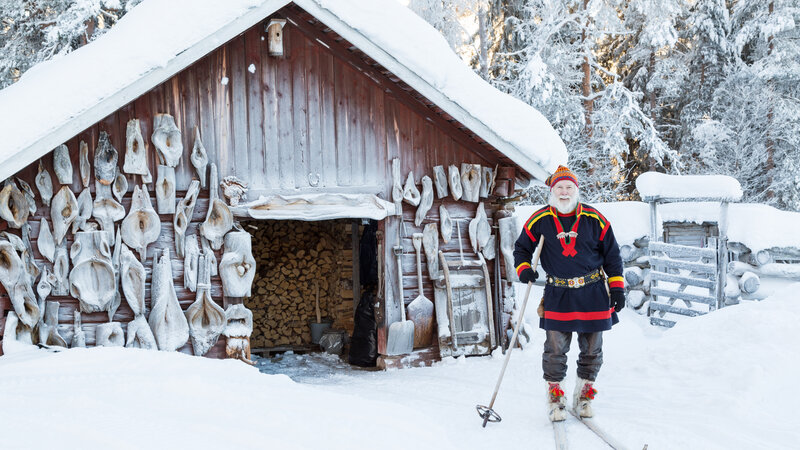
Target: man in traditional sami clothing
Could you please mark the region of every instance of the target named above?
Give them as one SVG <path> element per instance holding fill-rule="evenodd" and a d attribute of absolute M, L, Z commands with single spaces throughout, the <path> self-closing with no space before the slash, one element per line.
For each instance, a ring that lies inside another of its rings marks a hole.
<path fill-rule="evenodd" d="M 591 401 L 597 392 L 593 386 L 602 363 L 602 332 L 609 329 L 618 322 L 617 314 L 625 305 L 623 266 L 618 245 L 608 220 L 593 207 L 579 202 L 578 179 L 567 167 L 560 166 L 547 182 L 550 188 L 549 205 L 538 210 L 527 220 L 521 233 L 515 244 L 514 257 L 518 276 L 522 283 L 534 282 L 539 275 L 531 267 L 532 256 L 541 238 L 545 237 L 540 258 L 542 267 L 547 274 L 540 325 L 546 332 L 542 365 L 547 387 L 548 415 L 553 422 L 566 419 L 566 399 L 561 384 L 567 373 L 567 356 L 573 332 L 577 332 L 580 351 L 577 372 L 578 378 L 573 397 L 573 409 L 583 417 L 592 417 Z"/>

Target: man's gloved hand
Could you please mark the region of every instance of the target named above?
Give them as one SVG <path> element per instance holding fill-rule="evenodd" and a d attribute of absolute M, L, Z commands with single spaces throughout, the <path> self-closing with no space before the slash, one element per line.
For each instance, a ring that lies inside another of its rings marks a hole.
<path fill-rule="evenodd" d="M 519 275 L 520 282 L 525 283 L 531 283 L 535 282 L 538 277 L 538 273 L 534 270 L 529 267 L 522 271 Z"/>
<path fill-rule="evenodd" d="M 611 303 L 615 310 L 617 312 L 621 311 L 625 306 L 626 300 L 624 291 L 614 289 L 616 290 L 611 290 L 610 295 Z"/>

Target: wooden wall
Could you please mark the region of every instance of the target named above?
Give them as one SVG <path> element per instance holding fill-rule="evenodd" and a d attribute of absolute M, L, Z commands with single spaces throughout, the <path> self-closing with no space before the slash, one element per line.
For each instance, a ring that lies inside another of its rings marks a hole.
<path fill-rule="evenodd" d="M 399 89 L 391 92 L 383 88 L 388 81 L 344 48 L 331 41 L 322 46 L 312 29 L 288 23 L 284 29 L 285 57 L 269 57 L 263 23 L 256 25 L 168 80 L 66 142 L 72 156 L 76 174 L 72 189 L 77 196 L 81 189 L 77 168 L 79 141 L 88 142 L 91 162 L 100 131 L 106 131 L 120 155 L 120 168 L 124 161 L 126 123 L 138 117 L 149 150 L 150 168 L 154 180 L 157 174 L 155 149 L 150 143 L 155 113 L 170 113 L 183 133 L 184 156 L 176 169 L 177 199 L 181 199 L 195 173 L 188 159 L 193 143 L 192 130 L 197 125 L 211 161 L 218 164 L 220 178 L 233 174 L 250 184 L 249 200 L 261 194 L 329 192 L 372 193 L 390 200 L 391 182 L 390 159 L 400 157 L 403 180 L 411 170 L 418 185 L 423 175 L 432 176 L 434 165 L 473 163 L 494 167 L 498 162 L 476 142 Z M 382 224 L 387 280 L 382 320 L 394 321 L 399 313 L 398 292 L 389 255 L 398 238 L 404 249 L 403 264 L 406 303 L 416 296 L 415 263 L 410 238 L 413 231 L 413 208 L 405 207 L 403 228 L 395 217 Z M 458 202 L 450 205 L 452 217 L 462 220 L 462 238 L 467 235 L 466 220 L 474 217 L 476 203 Z M 162 216 L 161 238 L 151 249 L 168 246 L 174 256 L 172 215 Z M 182 261 L 172 258 L 176 284 L 184 309 L 193 299 L 193 294 L 182 291 Z M 206 215 L 208 189 L 203 189 L 188 234 L 192 234 Z M 62 298 L 62 320 L 70 325 L 76 302 Z M 33 186 L 38 165 L 36 161 L 17 175 Z M 485 205 L 490 221 L 498 206 L 495 196 Z M 438 200 L 436 200 L 425 222 L 438 221 Z M 41 210 L 31 221 L 34 248 Z M 116 320 L 128 320 L 129 311 L 124 301 Z M 130 191 L 123 203 L 127 209 L 135 180 L 129 175 Z M 215 278 L 212 294 L 221 299 L 219 281 Z M 456 240 L 444 248 L 445 252 L 458 252 Z M 52 175 L 52 155 L 42 158 Z M 509 178 L 499 182 L 513 185 L 513 167 Z M 83 322 L 100 321 L 100 317 L 87 316 Z"/>

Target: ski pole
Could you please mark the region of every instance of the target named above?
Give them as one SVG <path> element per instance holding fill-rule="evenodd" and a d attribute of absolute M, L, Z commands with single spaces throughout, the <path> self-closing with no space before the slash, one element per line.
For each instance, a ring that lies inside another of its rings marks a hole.
<path fill-rule="evenodd" d="M 492 408 L 496 399 L 499 389 L 513 349 L 516 344 L 519 330 L 522 326 L 522 322 L 533 283 L 529 281 L 519 316 L 519 321 L 514 330 L 513 336 L 494 390 L 489 406 L 476 405 L 479 416 L 484 419 L 483 424 L 485 429 L 487 422 L 498 422 L 502 420 L 500 416 Z M 543 246 L 544 236 L 541 236 L 540 241 L 535 252 L 531 267 L 535 272 L 538 262 Z"/>

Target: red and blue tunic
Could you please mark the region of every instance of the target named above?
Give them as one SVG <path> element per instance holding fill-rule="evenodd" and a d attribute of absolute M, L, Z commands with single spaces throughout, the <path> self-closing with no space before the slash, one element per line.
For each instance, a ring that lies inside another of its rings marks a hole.
<path fill-rule="evenodd" d="M 548 275 L 564 279 L 580 277 L 602 268 L 608 277 L 608 285 L 611 290 L 624 290 L 623 269 L 619 248 L 608 220 L 598 211 L 589 205 L 579 203 L 573 213 L 566 215 L 559 214 L 553 207 L 547 206 L 535 211 L 526 222 L 520 235 L 515 244 L 514 257 L 518 274 L 531 265 L 532 256 L 540 238 L 545 237 L 540 260 L 541 266 Z M 544 292 L 544 316 L 540 321 L 540 328 L 568 332 L 595 332 L 608 330 L 619 320 L 611 305 L 605 282 L 598 281 L 579 288 L 558 287 L 547 283 Z"/>

